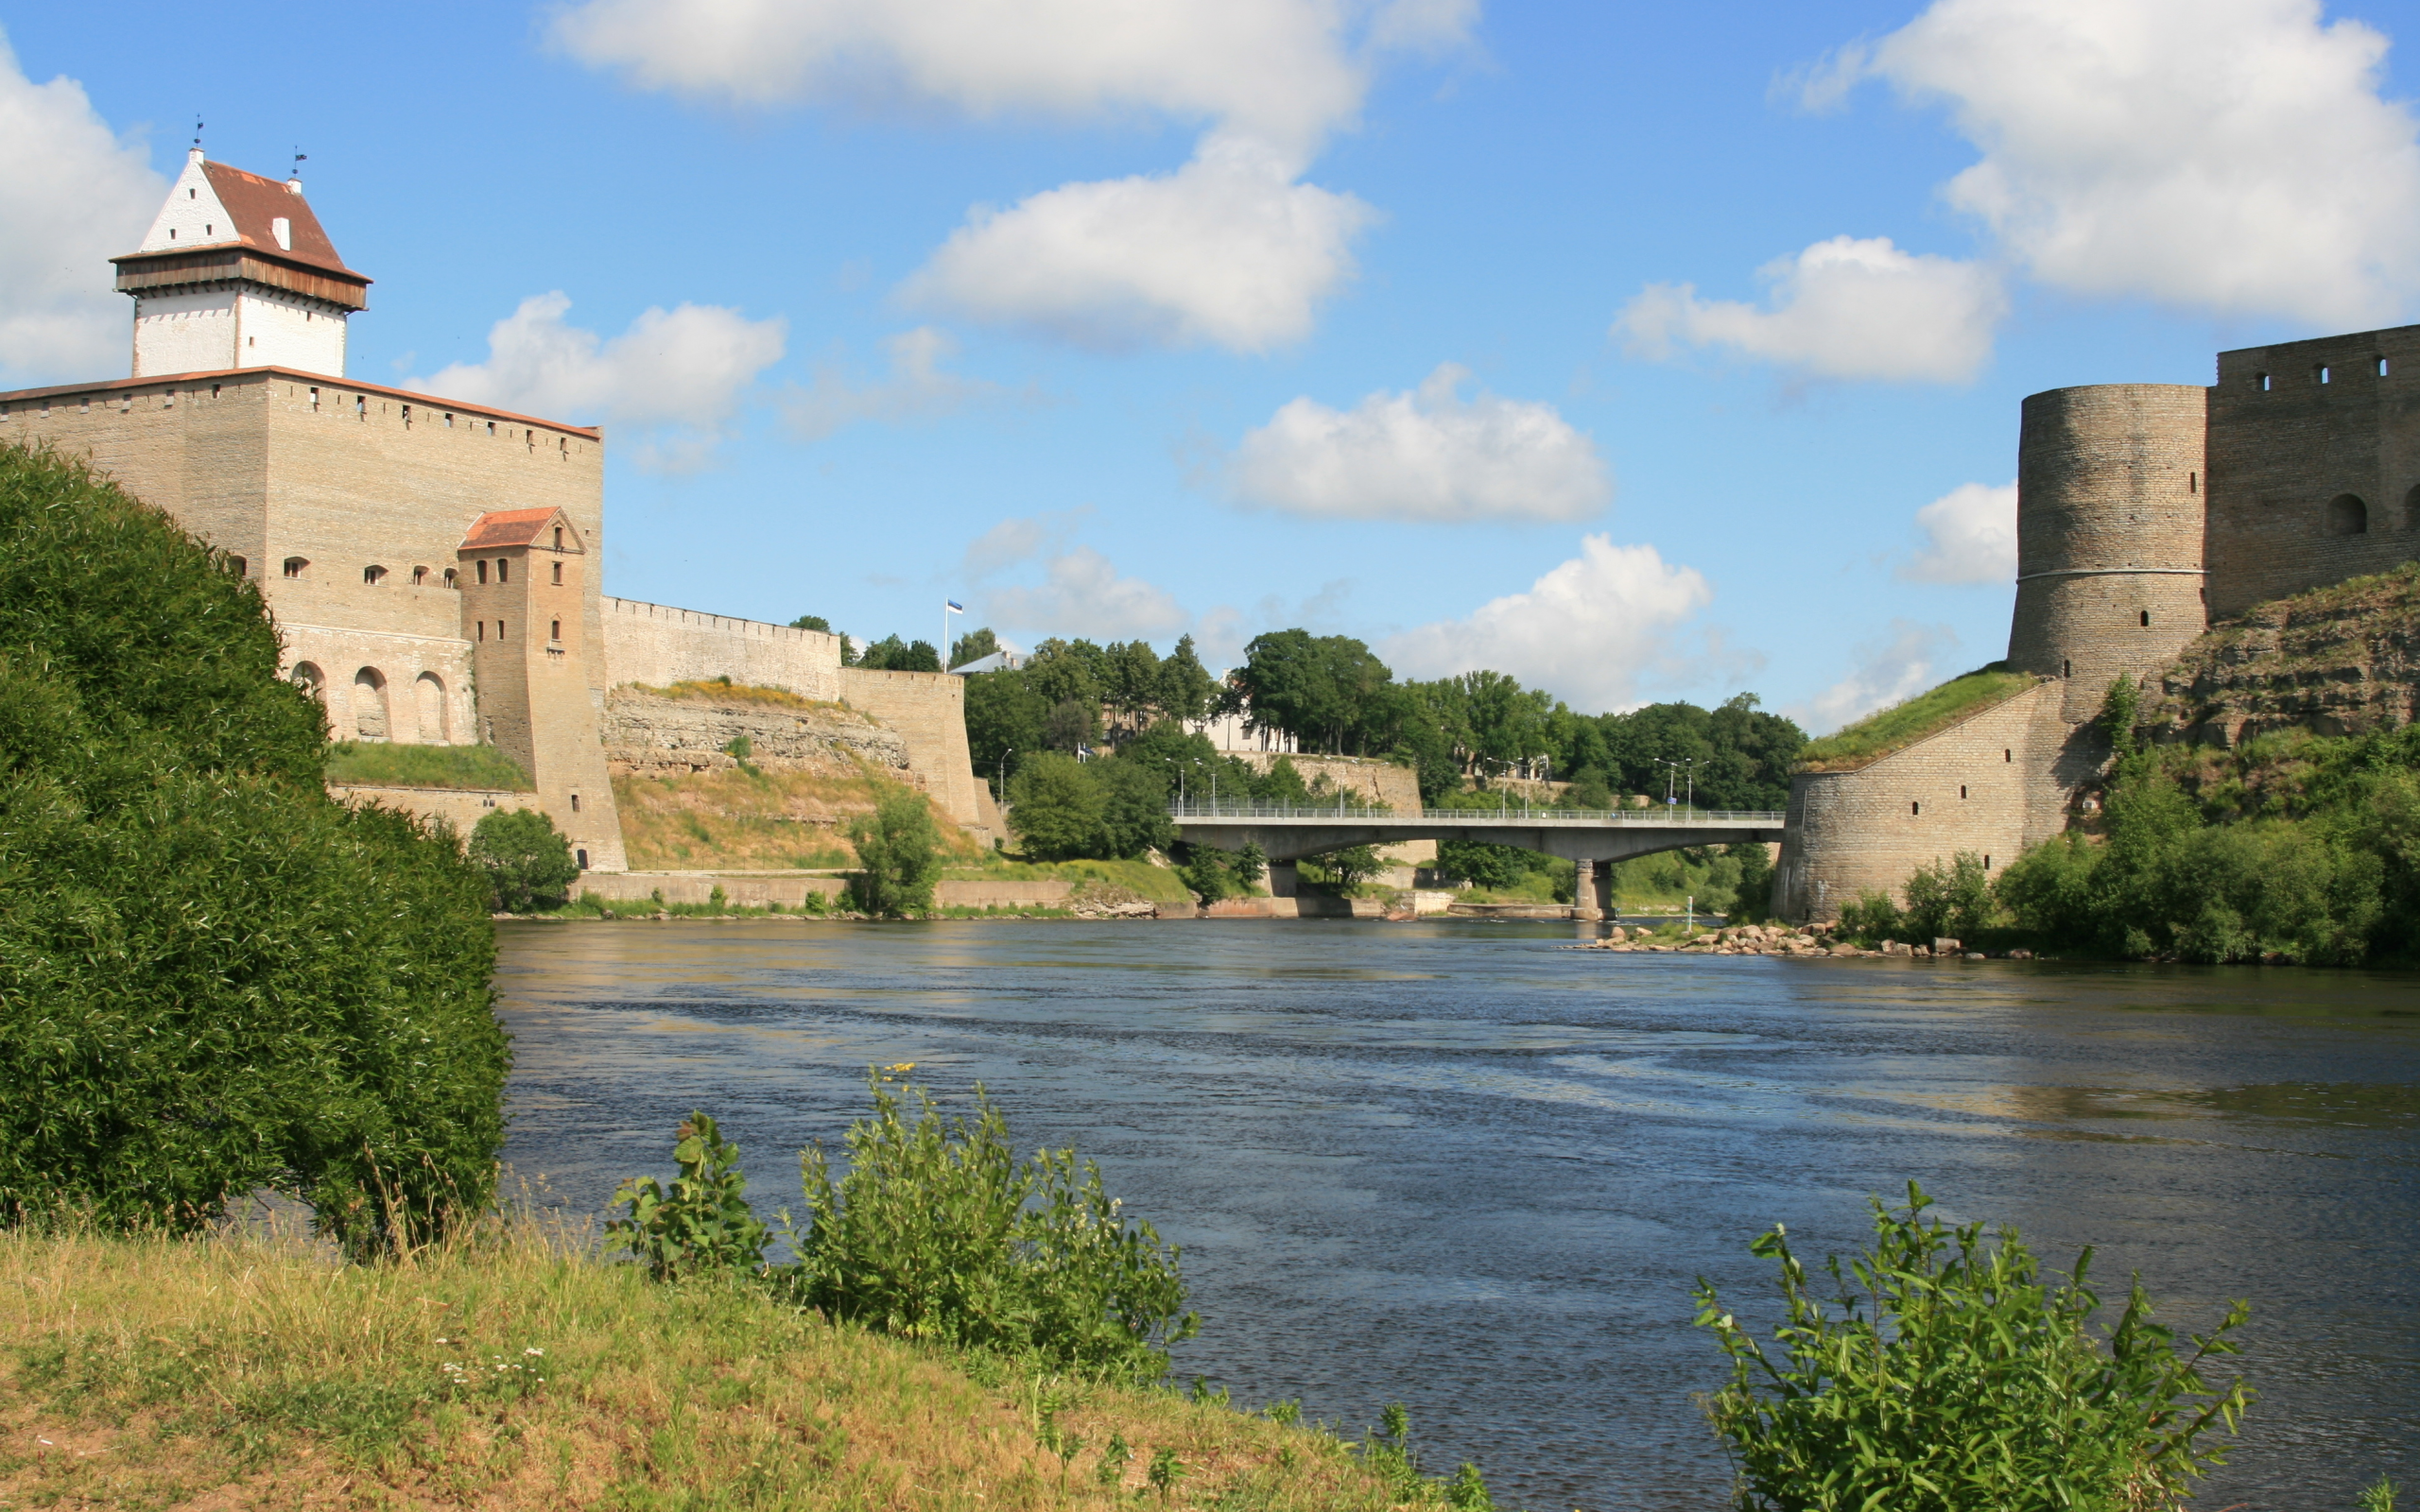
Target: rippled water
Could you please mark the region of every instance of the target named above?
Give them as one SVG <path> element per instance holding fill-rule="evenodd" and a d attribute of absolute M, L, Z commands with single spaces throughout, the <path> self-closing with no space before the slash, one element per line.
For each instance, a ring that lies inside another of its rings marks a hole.
<path fill-rule="evenodd" d="M 937 1092 L 988 1083 L 1023 1144 L 1077 1143 L 1184 1254 L 1204 1332 L 1178 1359 L 1249 1402 L 1300 1397 L 1307 1414 L 1358 1433 L 1389 1400 L 1406 1400 L 1433 1467 L 1478 1459 L 1504 1506 L 1720 1508 L 1728 1473 L 1689 1397 L 1719 1383 L 1720 1358 L 1689 1321 L 1691 1279 L 1703 1273 L 1752 1312 L 1770 1279 L 1744 1246 L 1778 1219 L 1809 1256 L 1860 1243 L 1867 1197 L 1919 1178 L 1951 1215 L 2012 1222 L 2061 1263 L 2088 1242 L 2108 1293 L 2138 1269 L 2170 1322 L 2204 1327 L 2236 1296 L 2256 1303 L 2245 1363 L 2262 1392 L 2238 1450 L 2199 1504 L 2342 1509 L 2381 1469 L 2420 1481 L 2420 982 L 2351 972 L 1578 954 L 1568 926 L 1445 922 L 950 923 L 893 926 L 764 922 L 507 926 L 500 983 L 516 1044 L 510 1160 L 578 1209 L 601 1208 L 621 1176 L 668 1170 L 670 1128 L 692 1105 L 716 1112 L 744 1147 L 761 1209 L 796 1198 L 795 1148 L 838 1134 L 863 1106 L 863 1067 L 910 1059 Z"/>

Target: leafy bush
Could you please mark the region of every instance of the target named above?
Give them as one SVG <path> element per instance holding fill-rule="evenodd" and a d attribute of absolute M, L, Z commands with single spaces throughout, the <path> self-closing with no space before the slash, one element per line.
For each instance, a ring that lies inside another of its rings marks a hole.
<path fill-rule="evenodd" d="M 1769 917 L 1772 872 L 1771 854 L 1763 842 L 1737 842 L 1725 848 L 1724 855 L 1738 864 L 1738 878 L 1734 886 L 1734 900 L 1726 914 L 1734 923 L 1761 922 Z"/>
<path fill-rule="evenodd" d="M 1177 868 L 1187 888 L 1206 902 L 1245 894 L 1266 875 L 1267 865 L 1263 850 L 1257 844 L 1249 844 L 1233 852 L 1207 846 L 1184 847 L 1186 853 Z"/>
<path fill-rule="evenodd" d="M 673 1154 L 680 1172 L 668 1193 L 653 1177 L 624 1181 L 614 1200 L 628 1208 L 628 1216 L 606 1225 L 608 1246 L 629 1253 L 661 1281 L 721 1271 L 750 1271 L 761 1268 L 771 1231 L 756 1219 L 745 1196 L 746 1178 L 737 1167 L 739 1148 L 723 1139 L 713 1117 L 696 1110 L 679 1127 Z"/>
<path fill-rule="evenodd" d="M 1777 1262 L 1785 1315 L 1771 1354 L 1700 1280 L 1698 1324 L 1710 1329 L 1732 1365 L 1732 1380 L 1705 1401 L 1707 1415 L 1735 1455 L 1737 1504 L 1760 1512 L 1960 1512 L 1986 1506 L 1999 1512 L 2140 1512 L 2179 1507 L 2204 1467 L 2223 1462 L 2223 1446 L 2203 1442 L 2213 1426 L 2234 1433 L 2252 1393 L 2240 1378 L 2215 1391 L 2199 1372 L 2204 1360 L 2238 1350 L 2227 1337 L 2249 1314 L 2241 1301 L 2182 1355 L 2137 1281 L 2120 1316 L 2098 1340 L 2085 1328 L 2101 1305 L 2085 1282 L 2092 1251 L 2085 1249 L 2069 1277 L 2050 1283 L 2014 1230 L 2003 1228 L 1986 1245 L 1979 1223 L 1951 1229 L 1925 1216 L 1931 1202 L 1912 1181 L 1904 1210 L 1874 1203 L 1875 1247 L 1844 1267 L 1836 1256 L 1824 1264 L 1838 1297 L 1820 1300 L 1779 1226 L 1756 1239 L 1751 1252 Z"/>
<path fill-rule="evenodd" d="M 431 1236 L 457 1214 L 484 1208 L 493 1195 L 508 1043 L 490 1005 L 493 944 L 485 883 L 456 849 L 402 814 L 337 806 L 320 784 L 327 751 L 319 706 L 278 677 L 279 640 L 255 587 L 164 516 L 58 455 L 0 446 L 0 1223 L 70 1206 L 105 1224 L 199 1228 L 218 1217 L 230 1198 L 267 1185 L 310 1202 L 321 1228 L 359 1252 Z"/>
<path fill-rule="evenodd" d="M 1937 862 L 1917 868 L 1902 888 L 1908 901 L 1901 920 L 1910 938 L 1921 941 L 1942 936 L 1971 939 L 1991 923 L 1995 906 L 1990 878 L 1978 852 L 1961 851 L 1946 866 Z"/>
<path fill-rule="evenodd" d="M 1164 1247 L 1150 1224 L 1129 1222 L 1102 1186 L 1098 1168 L 1070 1148 L 1038 1153 L 1021 1167 L 1011 1145 L 1004 1117 L 977 1086 L 976 1117 L 945 1118 L 922 1090 L 893 1083 L 894 1071 L 870 1077 L 874 1112 L 846 1133 L 850 1169 L 836 1180 L 820 1143 L 801 1154 L 810 1228 L 796 1239 L 800 1259 L 782 1278 L 800 1300 L 834 1315 L 896 1333 L 1039 1357 L 1061 1368 L 1135 1381 L 1154 1380 L 1167 1371 L 1167 1347 L 1196 1332 L 1172 1247 Z"/>
<path fill-rule="evenodd" d="M 468 846 L 468 857 L 487 875 L 494 908 L 516 915 L 562 907 L 580 872 L 569 845 L 548 816 L 535 809 L 497 810 L 483 816 L 474 829 Z"/>
<path fill-rule="evenodd" d="M 920 793 L 902 787 L 891 787 L 880 797 L 873 816 L 858 816 L 850 822 L 849 836 L 858 855 L 859 868 L 848 884 L 852 900 L 861 911 L 886 918 L 929 913 L 934 905 L 934 888 L 941 870 L 941 839 L 927 801 Z"/>
<path fill-rule="evenodd" d="M 1386 868 L 1387 864 L 1376 846 L 1365 844 L 1330 850 L 1303 862 L 1302 866 L 1312 873 L 1311 880 L 1323 881 L 1348 893 L 1358 887 Z"/>

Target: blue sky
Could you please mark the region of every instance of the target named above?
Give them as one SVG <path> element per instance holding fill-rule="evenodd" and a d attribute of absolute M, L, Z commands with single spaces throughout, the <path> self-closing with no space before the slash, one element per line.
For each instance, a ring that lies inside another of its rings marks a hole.
<path fill-rule="evenodd" d="M 1474 0 L 590 0 L 560 7 L 271 8 L 239 27 L 74 8 L 1 6 L 0 128 L 0 385 L 120 375 L 127 311 L 101 259 L 136 244 L 200 114 L 213 158 L 276 174 L 301 146 L 312 202 L 347 260 L 378 281 L 352 333 L 351 372 L 608 426 L 608 592 L 765 619 L 818 612 L 860 636 L 937 634 L 944 595 L 1016 641 L 1196 635 L 1216 665 L 1258 631 L 1293 624 L 1366 638 L 1406 675 L 1495 665 L 1591 710 L 1751 690 L 1820 730 L 2004 651 L 2017 401 L 2041 388 L 2105 381 L 2207 382 L 2217 349 L 2410 321 L 2420 300 L 2420 146 L 2394 52 L 2411 8 L 2245 0 L 1939 0 L 1927 4 L 1482 5 Z"/>

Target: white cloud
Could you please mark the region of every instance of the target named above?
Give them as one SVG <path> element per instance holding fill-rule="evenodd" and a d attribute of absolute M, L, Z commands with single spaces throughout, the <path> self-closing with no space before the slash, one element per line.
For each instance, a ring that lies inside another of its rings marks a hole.
<path fill-rule="evenodd" d="M 819 439 L 858 421 L 905 421 L 935 418 L 969 404 L 992 402 L 1010 393 L 1000 385 L 946 371 L 941 365 L 959 351 L 957 343 L 947 333 L 928 324 L 887 339 L 889 377 L 863 384 L 853 384 L 836 366 L 820 366 L 812 387 L 790 391 L 781 405 L 791 429 L 804 439 Z M 1023 397 L 1037 398 L 1029 388 Z"/>
<path fill-rule="evenodd" d="M 1729 346 L 1749 355 L 1824 377 L 1952 382 L 1971 379 L 1990 354 L 1995 329 L 2006 313 L 2006 299 L 1997 271 L 1981 264 L 1900 250 L 1888 239 L 1841 235 L 1768 265 L 1759 274 L 1772 284 L 1769 309 L 1737 301 L 1699 300 L 1693 285 L 1651 284 L 1625 308 L 1613 330 L 1645 356 L 1667 358 L 1676 343 Z"/>
<path fill-rule="evenodd" d="M 150 169 L 142 145 L 119 137 L 94 110 L 80 83 L 61 76 L 39 86 L 28 80 L 2 31 L 0 36 L 0 387 L 114 377 L 128 370 L 131 307 L 114 289 L 109 256 L 133 250 L 168 192 L 166 180 Z"/>
<path fill-rule="evenodd" d="M 1120 576 L 1109 559 L 1089 546 L 1080 546 L 1046 558 L 1042 585 L 1003 587 L 988 593 L 983 599 L 984 620 L 994 626 L 1031 629 L 1046 633 L 1098 639 L 1148 638 L 1181 631 L 1190 624 L 1191 616 L 1164 590 L 1140 579 Z"/>
<path fill-rule="evenodd" d="M 1281 407 L 1267 425 L 1247 433 L 1227 464 L 1226 483 L 1236 501 L 1318 517 L 1456 522 L 1490 520 L 1574 521 L 1599 513 L 1613 497 L 1607 469 L 1593 441 L 1564 420 L 1551 404 L 1481 394 L 1466 401 L 1459 392 L 1468 370 L 1450 363 L 1440 365 L 1414 392 L 1371 394 L 1351 411 L 1340 411 L 1302 396 Z"/>
<path fill-rule="evenodd" d="M 1923 626 L 1902 618 L 1893 619 L 1888 639 L 1858 647 L 1858 665 L 1846 677 L 1816 696 L 1783 710 L 1814 734 L 1827 733 L 1881 708 L 1901 702 L 1945 679 L 1937 669 L 1943 656 L 1957 647 L 1957 637 L 1946 625 Z"/>
<path fill-rule="evenodd" d="M 1949 202 L 1980 217 L 2037 279 L 2090 295 L 2135 295 L 2225 312 L 2280 314 L 2340 329 L 2385 323 L 2410 311 L 2420 289 L 2420 125 L 2409 105 L 2379 97 L 2388 38 L 2359 20 L 2324 21 L 2321 0 L 1940 0 L 1906 28 L 1837 56 L 1805 92 L 1810 103 L 1827 104 L 1862 77 L 1884 77 L 1913 100 L 1941 100 L 1982 158 L 1946 185 Z"/>
<path fill-rule="evenodd" d="M 558 11 L 551 29 L 557 43 L 585 63 L 622 70 L 634 84 L 755 107 L 826 99 L 874 105 L 887 100 L 943 106 L 980 119 L 1018 112 L 1080 118 L 1144 111 L 1230 127 L 1303 152 L 1357 112 L 1367 88 L 1370 54 L 1389 48 L 1431 49 L 1461 41 L 1477 17 L 1477 0 L 1394 0 L 1381 5 L 1335 0 L 587 0 Z"/>
<path fill-rule="evenodd" d="M 950 309 L 977 320 L 1021 327 L 1100 350 L 1207 344 L 1252 353 L 1297 340 L 1309 333 L 1317 305 L 1354 274 L 1351 241 L 1375 215 L 1364 200 L 1299 181 L 1300 161 L 1250 138 L 1215 134 L 1175 173 L 1066 184 L 1029 198 L 1005 211 L 978 208 L 902 290 L 910 301 Z"/>
<path fill-rule="evenodd" d="M 786 323 L 779 318 L 752 322 L 732 308 L 683 304 L 671 310 L 650 307 L 611 341 L 563 320 L 570 300 L 560 291 L 526 298 L 511 316 L 491 327 L 487 362 L 452 365 L 427 378 L 406 380 L 404 387 L 576 422 L 626 425 L 646 434 L 639 446 L 642 464 L 670 468 L 700 464 L 732 426 L 742 394 L 784 352 Z"/>
<path fill-rule="evenodd" d="M 1603 534 L 1583 537 L 1581 555 L 1545 573 L 1528 591 L 1492 600 L 1464 619 L 1432 623 L 1383 640 L 1374 649 L 1402 674 L 1421 678 L 1443 677 L 1481 667 L 1503 671 L 1586 710 L 1616 709 L 1633 704 L 1641 673 L 1665 669 L 1674 659 L 1674 630 L 1712 600 L 1712 589 L 1693 568 L 1667 564 L 1651 545 L 1616 546 Z"/>
<path fill-rule="evenodd" d="M 2013 482 L 1999 487 L 1969 482 L 1917 510 L 1916 521 L 1927 542 L 1915 558 L 1895 569 L 1894 576 L 1903 580 L 1951 584 L 2007 583 L 2014 579 L 2017 568 L 2016 486 Z"/>

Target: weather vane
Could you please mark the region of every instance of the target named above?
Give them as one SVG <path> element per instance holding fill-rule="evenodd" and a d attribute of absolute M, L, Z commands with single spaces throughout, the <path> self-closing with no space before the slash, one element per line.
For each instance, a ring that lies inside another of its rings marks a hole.
<path fill-rule="evenodd" d="M 204 123 L 198 112 L 197 117 L 193 146 L 199 149 L 202 144 L 202 134 L 204 128 Z"/>
<path fill-rule="evenodd" d="M 291 174 L 292 178 L 299 180 L 301 164 L 307 160 L 307 155 L 301 150 L 298 144 L 293 155 L 293 161 L 294 166 Z"/>

